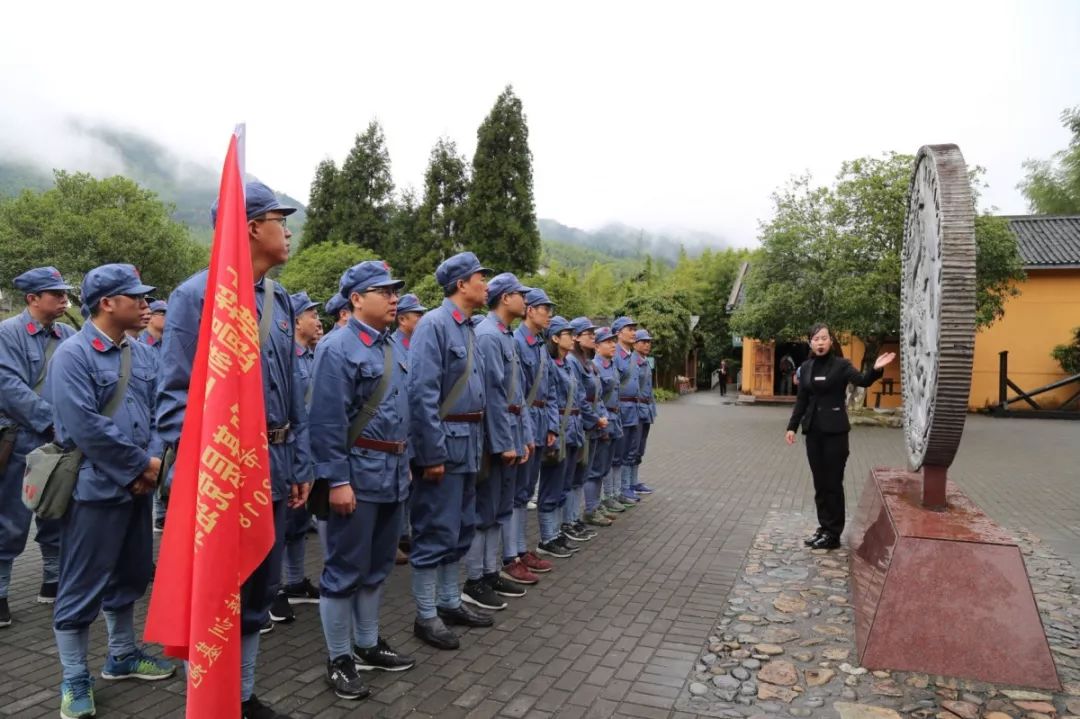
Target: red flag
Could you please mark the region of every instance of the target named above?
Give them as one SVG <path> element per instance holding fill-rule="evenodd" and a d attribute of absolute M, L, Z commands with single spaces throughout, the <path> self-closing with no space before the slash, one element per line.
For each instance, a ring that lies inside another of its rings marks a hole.
<path fill-rule="evenodd" d="M 185 417 L 175 465 L 167 526 L 162 542 L 145 631 L 146 640 L 163 644 L 167 654 L 189 660 L 186 715 L 190 719 L 237 719 L 240 715 L 240 586 L 269 553 L 274 536 L 258 325 L 240 160 L 242 135 L 240 130 L 232 138 L 221 177 L 216 227 Z"/>

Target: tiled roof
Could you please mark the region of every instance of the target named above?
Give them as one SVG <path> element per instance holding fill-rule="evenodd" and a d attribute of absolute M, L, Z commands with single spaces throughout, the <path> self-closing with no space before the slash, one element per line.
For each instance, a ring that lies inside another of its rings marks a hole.
<path fill-rule="evenodd" d="M 1010 227 L 1017 238 L 1020 254 L 1026 269 L 1080 267 L 1080 215 L 1028 215 L 1024 216 L 1007 216 Z"/>

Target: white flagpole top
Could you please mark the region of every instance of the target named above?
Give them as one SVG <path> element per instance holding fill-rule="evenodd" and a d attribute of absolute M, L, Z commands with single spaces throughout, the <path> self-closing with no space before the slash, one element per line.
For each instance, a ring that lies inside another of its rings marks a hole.
<path fill-rule="evenodd" d="M 237 138 L 237 154 L 241 184 L 242 188 L 246 182 L 246 123 L 241 122 L 235 125 L 234 134 Z"/>

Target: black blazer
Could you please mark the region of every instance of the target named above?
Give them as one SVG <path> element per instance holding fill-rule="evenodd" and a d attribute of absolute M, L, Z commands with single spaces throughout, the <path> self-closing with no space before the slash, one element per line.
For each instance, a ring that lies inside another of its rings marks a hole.
<path fill-rule="evenodd" d="M 797 400 L 787 427 L 788 431 L 795 431 L 801 423 L 803 433 L 816 432 L 828 434 L 846 433 L 851 429 L 845 406 L 847 384 L 868 387 L 882 377 L 884 371 L 872 369 L 864 373 L 858 372 L 849 360 L 831 354 L 825 364 L 824 371 L 812 377 L 814 361 L 813 357 L 804 362 L 800 368 Z"/>

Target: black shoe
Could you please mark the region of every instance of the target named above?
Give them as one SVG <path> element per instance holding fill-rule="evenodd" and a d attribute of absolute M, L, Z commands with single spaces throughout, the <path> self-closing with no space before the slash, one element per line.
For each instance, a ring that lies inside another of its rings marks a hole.
<path fill-rule="evenodd" d="M 809 547 L 821 537 L 825 530 L 819 526 L 813 535 L 804 539 L 804 545 Z"/>
<path fill-rule="evenodd" d="M 163 533 L 164 529 L 164 524 L 165 520 L 164 517 L 161 517 L 153 520 L 153 529 L 154 533 Z"/>
<path fill-rule="evenodd" d="M 576 533 L 589 536 L 590 538 L 598 536 L 598 532 L 587 525 L 582 521 L 578 521 L 573 524 Z"/>
<path fill-rule="evenodd" d="M 458 637 L 450 630 L 445 625 L 439 618 L 431 620 L 414 620 L 414 635 L 422 641 L 436 649 L 447 650 L 455 650 L 459 648 L 460 644 Z"/>
<path fill-rule="evenodd" d="M 812 549 L 821 549 L 830 550 L 838 548 L 841 546 L 839 537 L 825 531 L 815 542 L 808 546 Z"/>
<path fill-rule="evenodd" d="M 259 629 L 260 635 L 265 635 L 270 633 L 274 630 L 275 626 L 273 621 L 269 617 Z"/>
<path fill-rule="evenodd" d="M 486 610 L 500 610 L 507 607 L 507 603 L 499 598 L 484 579 L 466 580 L 461 595 L 462 601 Z"/>
<path fill-rule="evenodd" d="M 560 545 L 564 550 L 568 551 L 572 554 L 580 551 L 581 547 L 573 542 L 567 535 L 561 534 L 553 541 Z"/>
<path fill-rule="evenodd" d="M 378 670 L 392 672 L 405 671 L 415 666 L 415 660 L 411 657 L 399 654 L 388 645 L 383 638 L 379 636 L 376 647 L 367 648 L 353 647 L 356 661 L 356 668 L 361 671 Z"/>
<path fill-rule="evenodd" d="M 280 714 L 264 704 L 253 694 L 249 699 L 241 704 L 241 715 L 242 719 L 291 719 L 288 715 Z"/>
<path fill-rule="evenodd" d="M 494 623 L 493 618 L 489 615 L 474 611 L 465 604 L 461 604 L 457 608 L 451 609 L 441 607 L 437 608 L 438 616 L 448 625 L 455 625 L 473 627 L 491 627 Z"/>
<path fill-rule="evenodd" d="M 36 601 L 37 603 L 46 604 L 54 604 L 56 599 L 58 588 L 58 582 L 46 582 L 41 585 Z"/>
<path fill-rule="evenodd" d="M 5 627 L 10 626 L 12 620 L 7 598 L 5 597 L 0 598 L 0 627 Z"/>
<path fill-rule="evenodd" d="M 558 542 L 559 537 L 549 542 L 539 544 L 537 548 L 537 554 L 546 555 L 559 558 L 567 558 L 571 557 L 573 553 L 565 545 Z"/>
<path fill-rule="evenodd" d="M 273 622 L 284 623 L 292 623 L 295 619 L 295 614 L 292 608 L 289 600 L 283 593 L 279 592 L 275 597 L 271 606 L 269 614 L 270 618 Z"/>
<path fill-rule="evenodd" d="M 508 597 L 522 597 L 526 595 L 526 589 L 515 582 L 504 579 L 497 573 L 484 575 L 484 581 L 487 585 L 496 595 Z"/>
<path fill-rule="evenodd" d="M 319 589 L 315 588 L 308 578 L 304 578 L 302 581 L 296 584 L 283 586 L 281 592 L 287 599 L 290 605 L 297 604 L 318 604 L 320 597 Z"/>
<path fill-rule="evenodd" d="M 370 690 L 363 682 L 358 672 L 354 659 L 351 655 L 345 655 L 332 660 L 328 660 L 326 676 L 327 683 L 332 687 L 335 695 L 343 699 L 352 700 L 357 700 L 365 698 L 370 695 Z"/>
<path fill-rule="evenodd" d="M 592 538 L 588 533 L 580 533 L 574 525 L 568 524 L 563 524 L 561 527 L 562 535 L 570 540 L 583 542 L 588 541 Z"/>

